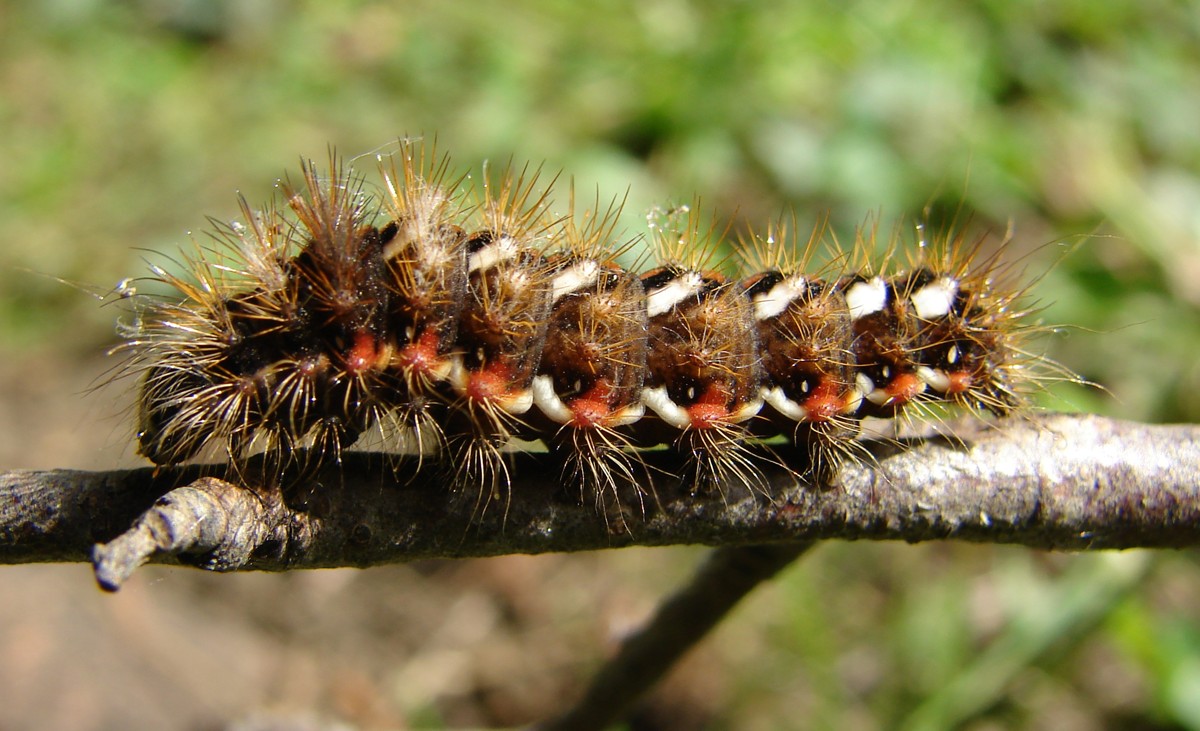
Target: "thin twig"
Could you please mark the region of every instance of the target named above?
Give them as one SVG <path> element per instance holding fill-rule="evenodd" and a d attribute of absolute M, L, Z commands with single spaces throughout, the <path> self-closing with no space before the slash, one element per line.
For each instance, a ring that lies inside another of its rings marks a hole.
<path fill-rule="evenodd" d="M 732 485 L 710 495 L 691 496 L 670 475 L 679 465 L 666 453 L 646 455 L 656 478 L 642 516 L 635 501 L 627 499 L 625 520 L 599 518 L 592 504 L 580 505 L 558 482 L 559 471 L 544 454 L 516 454 L 510 500 L 494 499 L 481 516 L 474 510 L 477 496 L 450 491 L 434 470 L 406 476 L 410 462 L 399 462 L 400 481 L 378 456 L 357 455 L 290 492 L 201 478 L 202 469 L 100 473 L 68 472 L 16 472 L 0 475 L 0 563 L 89 560 L 93 556 L 101 586 L 114 590 L 146 560 L 181 563 L 222 571 L 378 565 L 424 558 L 574 551 L 637 545 L 701 544 L 721 546 L 792 542 L 833 538 L 920 541 L 946 538 L 1069 550 L 1136 547 L 1182 547 L 1200 544 L 1200 426 L 1147 426 L 1087 415 L 1048 415 L 986 427 L 959 440 L 919 440 L 909 450 L 883 443 L 873 446 L 878 458 L 848 465 L 830 485 L 806 484 L 789 471 L 763 463 L 771 500 Z"/>
<path fill-rule="evenodd" d="M 660 605 L 653 619 L 626 640 L 615 657 L 606 663 L 593 679 L 581 700 L 561 717 L 537 726 L 538 731 L 598 731 L 623 717 L 635 701 L 653 685 L 688 651 L 726 616 L 737 603 L 761 583 L 768 580 L 807 551 L 814 542 L 720 548 L 713 551 L 689 584 Z"/>

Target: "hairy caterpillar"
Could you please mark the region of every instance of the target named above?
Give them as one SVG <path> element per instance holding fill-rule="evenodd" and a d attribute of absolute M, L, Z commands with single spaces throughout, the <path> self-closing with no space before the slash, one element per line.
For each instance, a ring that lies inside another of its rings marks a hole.
<path fill-rule="evenodd" d="M 906 416 L 942 402 L 1002 415 L 1013 410 L 1047 361 L 1027 351 L 1022 290 L 998 288 L 996 259 L 979 260 L 974 247 L 955 234 L 918 247 L 905 265 L 807 272 L 819 235 L 798 248 L 783 224 L 741 241 L 747 271 L 730 278 L 711 266 L 720 237 L 689 205 L 653 218 L 650 234 L 660 264 L 642 275 L 615 264 L 617 204 L 582 215 L 555 215 L 550 189 L 536 169 L 511 167 L 477 191 L 431 148 L 404 141 L 396 155 L 379 158 L 380 185 L 372 185 L 332 157 L 326 173 L 304 161 L 300 183 L 282 182 L 282 200 L 261 211 L 242 201 L 242 221 L 218 227 L 212 243 L 187 259 L 180 275 L 155 266 L 151 274 L 175 294 L 142 302 L 123 349 L 131 353 L 124 370 L 141 378 L 138 434 L 139 452 L 160 466 L 216 455 L 238 467 L 252 454 L 265 453 L 275 473 L 334 459 L 368 432 L 392 448 L 443 463 L 456 473 L 454 485 L 476 487 L 481 506 L 508 487 L 505 447 L 515 438 L 542 440 L 560 458 L 571 489 L 599 504 L 639 481 L 639 450 L 665 444 L 689 456 L 691 489 L 704 492 L 733 479 L 759 489 L 758 466 L 746 443 L 781 436 L 806 449 L 814 465 L 832 465 L 849 453 L 862 418 Z"/>

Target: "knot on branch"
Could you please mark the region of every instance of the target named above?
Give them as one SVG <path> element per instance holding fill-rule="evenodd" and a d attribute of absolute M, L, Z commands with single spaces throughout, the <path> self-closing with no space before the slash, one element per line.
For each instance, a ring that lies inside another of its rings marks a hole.
<path fill-rule="evenodd" d="M 139 518 L 130 529 L 110 542 L 96 545 L 91 554 L 98 584 L 107 591 L 115 591 L 140 566 L 158 555 L 170 556 L 181 562 L 216 571 L 230 571 L 248 567 L 265 546 L 274 546 L 281 557 L 287 545 L 276 515 L 283 509 L 278 494 L 256 492 L 216 478 L 206 477 L 167 493 Z"/>

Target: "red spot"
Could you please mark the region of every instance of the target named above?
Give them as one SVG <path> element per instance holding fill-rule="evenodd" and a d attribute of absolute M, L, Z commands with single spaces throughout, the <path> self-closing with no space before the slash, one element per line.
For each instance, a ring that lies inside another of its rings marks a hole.
<path fill-rule="evenodd" d="M 439 341 L 437 334 L 430 330 L 425 330 L 418 339 L 405 346 L 398 355 L 397 359 L 401 367 L 407 371 L 428 373 L 435 370 L 440 360 L 438 355 Z"/>
<path fill-rule="evenodd" d="M 604 425 L 612 410 L 611 405 L 613 390 L 607 379 L 599 379 L 593 387 L 572 400 L 569 404 L 572 416 L 569 426 L 576 428 L 596 428 Z"/>
<path fill-rule="evenodd" d="M 888 405 L 903 406 L 911 401 L 923 392 L 924 385 L 920 378 L 914 373 L 904 373 L 895 377 L 884 389 L 889 396 Z"/>
<path fill-rule="evenodd" d="M 354 334 L 354 343 L 346 359 L 346 371 L 352 375 L 358 375 L 371 369 L 377 360 L 377 341 L 369 331 L 359 331 Z"/>
<path fill-rule="evenodd" d="M 468 399 L 478 402 L 496 401 L 504 398 L 510 394 L 510 387 L 512 376 L 510 369 L 499 363 L 487 364 L 481 369 L 470 374 L 465 394 Z"/>
<path fill-rule="evenodd" d="M 966 371 L 954 371 L 946 374 L 948 379 L 948 386 L 946 390 L 946 394 L 958 394 L 966 392 L 974 385 L 975 380 L 970 372 Z"/>
<path fill-rule="evenodd" d="M 730 399 L 728 394 L 716 384 L 709 384 L 693 404 L 687 408 L 692 427 L 696 429 L 704 429 L 713 428 L 718 424 L 724 422 L 730 413 L 728 405 Z"/>
<path fill-rule="evenodd" d="M 829 421 L 838 415 L 845 407 L 847 400 L 846 395 L 839 392 L 837 384 L 833 379 L 823 378 L 816 387 L 802 403 L 807 412 L 806 421 L 822 423 Z"/>

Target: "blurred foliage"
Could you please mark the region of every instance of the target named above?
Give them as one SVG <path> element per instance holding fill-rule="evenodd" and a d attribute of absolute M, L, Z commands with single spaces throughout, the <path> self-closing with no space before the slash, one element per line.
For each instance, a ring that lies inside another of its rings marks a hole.
<path fill-rule="evenodd" d="M 803 229 L 826 214 L 843 242 L 863 220 L 951 222 L 1014 235 L 1009 253 L 1033 280 L 1045 323 L 1069 323 L 1047 345 L 1054 357 L 1106 390 L 1065 387 L 1054 404 L 1145 420 L 1200 420 L 1200 6 L 1170 0 L 790 3 L 627 1 L 598 5 L 545 0 L 482 3 L 150 0 L 51 0 L 0 5 L 0 347 L 9 358 L 45 349 L 76 359 L 112 346 L 116 312 L 87 297 L 144 270 L 145 251 L 170 253 L 218 219 L 236 216 L 235 190 L 262 201 L 299 156 L 363 155 L 404 134 L 430 134 L 465 167 L 490 158 L 543 161 L 606 197 L 629 191 L 629 229 L 650 205 L 702 195 L 705 206 L 742 228 L 795 209 Z M 1119 557 L 1066 558 L 958 546 L 829 546 L 723 630 L 719 728 L 940 728 L 1200 728 L 1200 642 L 1196 566 L 1189 555 L 1136 563 L 1125 583 L 1098 581 Z"/>

